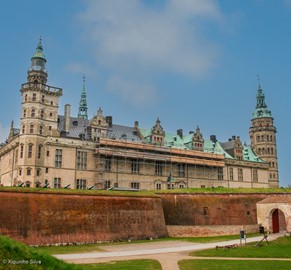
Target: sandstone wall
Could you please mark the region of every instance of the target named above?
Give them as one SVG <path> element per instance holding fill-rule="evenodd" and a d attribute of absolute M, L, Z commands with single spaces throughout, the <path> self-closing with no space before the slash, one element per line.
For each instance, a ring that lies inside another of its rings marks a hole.
<path fill-rule="evenodd" d="M 106 241 L 163 237 L 167 236 L 167 232 L 165 224 L 163 210 L 160 198 L 152 197 L 119 197 L 80 195 L 52 194 L 5 192 L 0 192 L 0 233 L 21 241 L 27 244 L 34 245 L 80 242 L 89 242 Z"/>
<path fill-rule="evenodd" d="M 258 232 L 258 225 L 220 225 L 222 226 L 217 225 L 211 226 L 180 226 L 171 225 L 167 226 L 168 233 L 170 237 L 191 237 L 210 236 L 231 235 L 235 235 L 237 234 L 239 238 L 240 229 L 241 230 L 245 230 L 246 234 L 251 233 Z"/>

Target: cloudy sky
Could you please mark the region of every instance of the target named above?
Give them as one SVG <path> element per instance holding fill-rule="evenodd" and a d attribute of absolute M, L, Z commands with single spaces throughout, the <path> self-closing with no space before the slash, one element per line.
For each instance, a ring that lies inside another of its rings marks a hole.
<path fill-rule="evenodd" d="M 166 132 L 174 132 L 181 128 L 187 133 L 198 125 L 205 138 L 215 133 L 219 141 L 226 141 L 233 135 L 239 135 L 243 142 L 250 143 L 248 132 L 251 118 L 255 106 L 258 83 L 257 74 L 261 77 L 261 85 L 266 96 L 266 102 L 273 115 L 277 129 L 278 154 L 281 186 L 291 184 L 290 162 L 291 158 L 291 141 L 288 135 L 290 131 L 290 112 L 286 109 L 290 106 L 291 94 L 290 90 L 291 82 L 291 0 L 231 0 L 227 1 L 203 0 L 74 0 L 51 1 L 41 0 L 0 0 L 0 53 L 1 57 L 0 70 L 1 95 L 0 104 L 0 142 L 6 139 L 12 119 L 19 126 L 21 96 L 19 91 L 22 83 L 26 82 L 27 71 L 30 65 L 30 59 L 41 35 L 47 61 L 47 68 L 49 76 L 48 84 L 63 88 L 63 96 L 60 101 L 60 114 L 63 114 L 63 108 L 66 103 L 72 104 L 72 113 L 76 116 L 82 85 L 82 75 L 86 74 L 86 86 L 90 118 L 102 107 L 105 115 L 112 115 L 115 123 L 132 126 L 135 120 L 139 121 L 141 127 L 152 128 L 158 116 Z"/>

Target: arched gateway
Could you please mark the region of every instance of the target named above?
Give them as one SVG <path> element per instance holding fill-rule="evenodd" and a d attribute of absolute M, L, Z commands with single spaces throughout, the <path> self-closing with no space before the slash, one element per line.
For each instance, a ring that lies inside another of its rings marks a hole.
<path fill-rule="evenodd" d="M 263 200 L 257 203 L 257 219 L 258 223 L 265 227 L 265 229 L 271 233 L 276 233 L 282 231 L 286 231 L 287 233 L 291 233 L 291 195 L 285 195 L 283 196 L 271 197 Z"/>

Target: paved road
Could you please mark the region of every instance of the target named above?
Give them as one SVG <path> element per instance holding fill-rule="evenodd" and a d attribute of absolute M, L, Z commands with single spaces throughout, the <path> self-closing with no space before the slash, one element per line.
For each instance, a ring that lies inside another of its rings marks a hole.
<path fill-rule="evenodd" d="M 59 254 L 54 256 L 65 261 L 75 263 L 92 263 L 109 261 L 151 258 L 159 260 L 164 270 L 174 270 L 179 269 L 177 262 L 183 259 L 190 259 L 194 257 L 187 257 L 189 252 L 199 250 L 214 248 L 217 246 L 223 246 L 236 244 L 240 244 L 240 239 L 234 240 L 210 243 L 194 243 L 179 241 L 170 241 L 156 242 L 137 244 L 123 245 L 107 246 L 103 247 L 109 251 L 101 252 L 96 252 L 73 254 Z M 247 239 L 247 242 L 257 242 L 261 240 L 262 236 L 252 237 Z M 268 237 L 269 242 L 283 235 L 281 234 L 273 234 Z"/>

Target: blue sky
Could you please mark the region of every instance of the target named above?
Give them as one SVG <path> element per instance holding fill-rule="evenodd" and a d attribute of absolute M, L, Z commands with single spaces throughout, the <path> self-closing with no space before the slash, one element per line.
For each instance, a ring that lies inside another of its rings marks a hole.
<path fill-rule="evenodd" d="M 243 142 L 250 143 L 248 132 L 252 113 L 255 108 L 258 83 L 256 74 L 260 75 L 262 88 L 266 96 L 266 102 L 274 117 L 277 134 L 280 186 L 291 184 L 290 162 L 291 158 L 291 141 L 288 135 L 290 131 L 290 114 L 287 109 L 290 105 L 291 95 L 290 89 L 291 83 L 291 0 L 230 0 L 226 1 L 196 0 L 66 0 L 59 1 L 32 0 L 0 0 L 0 52 L 1 56 L 0 73 L 1 92 L 0 107 L 0 142 L 7 137 L 11 120 L 15 120 L 15 125 L 19 126 L 21 96 L 19 91 L 22 83 L 25 83 L 31 57 L 41 36 L 47 61 L 48 84 L 63 88 L 63 96 L 60 101 L 59 113 L 63 115 L 63 106 L 68 103 L 72 105 L 72 114 L 76 116 L 82 87 L 82 75 L 86 74 L 86 87 L 88 100 L 89 116 L 93 116 L 101 105 L 105 115 L 112 115 L 115 123 L 132 126 L 135 120 L 139 121 L 141 127 L 148 128 L 153 126 L 158 116 L 166 132 L 174 132 L 181 128 L 187 133 L 198 125 L 205 138 L 215 133 L 219 141 L 226 141 L 233 135 L 240 136 Z"/>

